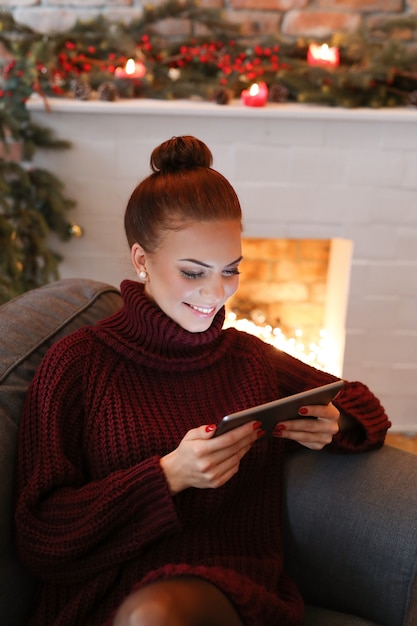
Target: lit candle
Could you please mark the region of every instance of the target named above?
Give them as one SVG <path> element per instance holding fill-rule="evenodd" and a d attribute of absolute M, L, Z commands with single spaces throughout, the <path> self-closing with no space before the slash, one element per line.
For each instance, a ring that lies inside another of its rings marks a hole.
<path fill-rule="evenodd" d="M 339 49 L 336 47 L 329 47 L 328 44 L 322 44 L 322 45 L 311 43 L 308 50 L 307 60 L 310 65 L 320 65 L 333 67 L 337 67 L 339 64 Z"/>
<path fill-rule="evenodd" d="M 143 79 L 146 73 L 146 67 L 142 62 L 138 62 L 133 59 L 128 59 L 128 60 L 124 68 L 118 66 L 115 71 L 115 83 L 119 96 L 123 98 L 129 98 L 138 97 L 141 95 L 143 84 Z"/>
<path fill-rule="evenodd" d="M 124 68 L 117 67 L 115 71 L 115 78 L 123 78 L 138 79 L 143 78 L 146 72 L 146 69 L 144 64 L 140 62 L 137 62 L 133 59 L 128 59 L 128 60 Z"/>
<path fill-rule="evenodd" d="M 267 85 L 263 82 L 252 84 L 250 88 L 242 91 L 241 96 L 242 101 L 245 106 L 260 107 L 265 106 L 267 100 L 268 94 L 268 90 Z"/>

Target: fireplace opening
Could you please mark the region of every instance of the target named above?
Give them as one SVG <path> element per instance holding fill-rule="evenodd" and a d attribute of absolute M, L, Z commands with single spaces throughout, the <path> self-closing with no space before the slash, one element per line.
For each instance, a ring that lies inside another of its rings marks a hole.
<path fill-rule="evenodd" d="M 342 376 L 345 341 L 345 328 L 348 299 L 352 250 L 352 242 L 344 239 L 275 239 L 243 238 L 243 260 L 241 264 L 241 280 L 239 290 L 227 305 L 226 326 L 233 326 L 256 335 L 262 339 L 320 369 Z"/>

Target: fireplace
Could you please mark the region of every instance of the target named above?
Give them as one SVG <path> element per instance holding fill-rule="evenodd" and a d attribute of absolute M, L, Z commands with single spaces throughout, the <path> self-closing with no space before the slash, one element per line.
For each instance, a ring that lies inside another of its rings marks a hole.
<path fill-rule="evenodd" d="M 56 173 L 66 184 L 67 194 L 78 202 L 71 219 L 83 226 L 85 236 L 57 246 L 64 259 L 61 268 L 61 277 L 84 276 L 117 284 L 125 277 L 134 277 L 121 224 L 127 199 L 137 182 L 149 173 L 149 154 L 156 145 L 173 135 L 194 134 L 211 146 L 215 167 L 231 181 L 240 197 L 244 214 L 244 236 L 248 241 L 327 242 L 329 255 L 322 326 L 339 347 L 330 368 L 348 379 L 363 381 L 380 397 L 394 424 L 394 430 L 417 431 L 415 412 L 417 365 L 417 280 L 417 244 L 416 179 L 417 111 L 412 109 L 350 110 L 288 104 L 272 104 L 259 110 L 242 106 L 240 102 L 222 106 L 206 102 L 129 101 L 107 102 L 59 100 L 50 102 L 51 113 L 46 112 L 41 101 L 29 104 L 36 120 L 74 143 L 71 151 L 38 154 L 36 163 Z M 292 328 L 279 312 L 275 314 L 291 337 L 300 329 L 297 323 Z M 245 274 L 241 282 L 241 296 L 245 296 Z"/>
<path fill-rule="evenodd" d="M 231 325 L 256 335 L 262 339 L 318 368 L 331 372 L 338 376 L 342 376 L 345 338 L 345 327 L 350 275 L 351 253 L 351 242 L 339 239 L 320 239 L 312 240 L 243 238 L 243 260 L 241 266 L 241 284 L 237 293 L 229 302 L 227 308 L 227 325 Z"/>

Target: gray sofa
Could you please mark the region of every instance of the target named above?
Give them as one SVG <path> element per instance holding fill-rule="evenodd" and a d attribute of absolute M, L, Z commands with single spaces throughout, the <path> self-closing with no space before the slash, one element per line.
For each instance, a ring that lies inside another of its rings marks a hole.
<path fill-rule="evenodd" d="M 417 626 L 417 456 L 387 446 L 380 451 L 361 455 L 334 455 L 324 452 L 299 451 L 291 454 L 287 466 L 284 512 L 286 525 L 285 540 L 288 567 L 299 585 L 307 604 L 305 623 L 311 626 L 373 625 L 396 626 Z M 112 286 L 83 279 L 66 279 L 34 290 L 0 307 L 0 623 L 5 626 L 19 626 L 25 623 L 34 581 L 17 560 L 13 547 L 12 526 L 12 495 L 17 427 L 27 387 L 45 351 L 57 339 L 83 325 L 93 323 L 117 310 L 122 305 L 118 290 Z"/>

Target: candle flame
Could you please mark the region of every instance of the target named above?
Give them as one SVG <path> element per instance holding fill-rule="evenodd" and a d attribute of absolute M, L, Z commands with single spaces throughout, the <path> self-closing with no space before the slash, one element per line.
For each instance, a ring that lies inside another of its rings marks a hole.
<path fill-rule="evenodd" d="M 308 62 L 311 64 L 320 64 L 329 65 L 335 67 L 339 66 L 339 49 L 336 47 L 331 47 L 326 43 L 320 45 L 312 43 L 309 47 L 308 54 Z"/>
<path fill-rule="evenodd" d="M 129 58 L 126 64 L 125 69 L 126 74 L 133 74 L 135 73 L 136 67 L 135 60 L 131 58 L 130 60 Z"/>
<path fill-rule="evenodd" d="M 257 83 L 253 83 L 249 90 L 249 94 L 250 96 L 254 96 L 258 95 L 259 91 L 259 86 Z"/>
<path fill-rule="evenodd" d="M 324 44 L 323 43 L 320 49 L 320 58 L 323 60 L 332 60 L 333 56 L 327 43 Z"/>

